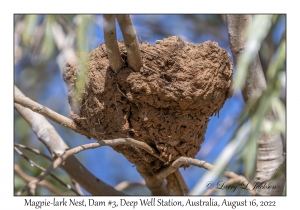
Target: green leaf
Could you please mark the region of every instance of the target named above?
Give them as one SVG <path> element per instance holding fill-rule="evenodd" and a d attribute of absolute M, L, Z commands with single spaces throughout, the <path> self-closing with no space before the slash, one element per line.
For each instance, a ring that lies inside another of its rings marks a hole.
<path fill-rule="evenodd" d="M 244 87 L 248 72 L 249 65 L 257 54 L 263 40 L 266 36 L 271 26 L 272 15 L 253 15 L 253 20 L 247 31 L 248 31 L 248 38 L 245 44 L 245 51 L 240 55 L 239 60 L 236 67 L 237 73 L 236 82 L 236 86 L 241 89 Z"/>
<path fill-rule="evenodd" d="M 55 44 L 53 39 L 52 28 L 53 24 L 55 20 L 55 19 L 54 15 L 46 15 L 45 18 L 46 24 L 45 33 L 42 45 L 41 51 L 41 55 L 47 58 L 51 57 L 54 53 L 55 49 Z"/>
<path fill-rule="evenodd" d="M 245 175 L 247 179 L 248 179 L 252 178 L 255 172 L 255 166 L 257 150 L 257 141 L 253 140 L 251 141 L 247 141 L 246 147 L 245 147 L 243 152 L 242 159 L 244 163 L 245 169 Z"/>
<path fill-rule="evenodd" d="M 22 34 L 22 40 L 25 45 L 30 46 L 33 41 L 33 35 L 35 31 L 35 27 L 37 23 L 39 15 L 25 15 L 24 20 L 24 30 Z"/>

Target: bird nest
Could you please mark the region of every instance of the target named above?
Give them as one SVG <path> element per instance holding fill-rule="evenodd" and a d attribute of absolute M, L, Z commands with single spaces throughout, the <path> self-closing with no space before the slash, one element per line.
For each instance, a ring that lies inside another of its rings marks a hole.
<path fill-rule="evenodd" d="M 127 53 L 124 43 L 118 42 L 121 55 L 125 63 L 124 67 L 116 74 L 110 67 L 105 45 L 104 43 L 89 53 L 89 57 L 86 66 L 86 74 L 84 85 L 80 86 L 78 82 L 78 76 L 82 70 L 77 63 L 71 61 L 66 64 L 63 75 L 64 79 L 68 86 L 69 92 L 69 101 L 71 108 L 71 118 L 82 127 L 90 132 L 98 140 L 130 137 L 156 148 L 164 162 L 133 145 L 119 145 L 112 147 L 118 152 L 122 153 L 129 161 L 138 166 L 140 171 L 155 173 L 165 167 L 169 163 L 182 156 L 194 157 L 198 152 L 204 139 L 209 117 L 219 112 L 227 98 L 231 97 L 232 76 L 233 72 L 229 53 L 219 47 L 217 43 L 208 41 L 200 44 L 193 44 L 183 41 L 178 37 L 170 37 L 157 42 L 153 46 L 148 43 L 141 43 L 140 48 L 142 56 L 142 67 L 138 72 L 134 71 L 127 66 Z"/>

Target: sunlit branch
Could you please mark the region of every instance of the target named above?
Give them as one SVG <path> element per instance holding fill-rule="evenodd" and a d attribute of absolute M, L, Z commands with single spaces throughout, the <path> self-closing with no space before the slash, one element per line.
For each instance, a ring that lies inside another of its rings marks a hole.
<path fill-rule="evenodd" d="M 164 178 L 171 174 L 181 166 L 186 164 L 191 165 L 197 166 L 198 167 L 203 168 L 207 170 L 212 170 L 214 166 L 211 164 L 201 160 L 194 159 L 194 158 L 185 157 L 181 157 L 177 159 L 169 166 L 156 175 L 157 178 L 160 179 Z M 225 177 L 230 178 L 235 180 L 244 181 L 248 183 L 249 183 L 249 189 L 253 189 L 253 186 L 247 181 L 245 177 L 238 175 L 233 172 L 225 171 L 223 174 Z"/>
<path fill-rule="evenodd" d="M 27 108 L 15 103 L 14 106 L 21 116 L 24 118 L 38 138 L 47 148 L 51 154 L 55 157 L 62 155 L 68 147 L 52 125 L 48 121 L 45 117 Z M 86 168 L 75 156 L 70 156 L 60 167 L 73 179 L 88 192 L 93 195 L 103 195 L 107 196 L 118 195 L 127 195 L 123 193 L 116 190 L 112 187 L 108 185 L 94 175 L 88 170 Z M 23 96 L 25 95 L 15 86 L 14 90 L 16 94 Z"/>
<path fill-rule="evenodd" d="M 77 125 L 70 119 L 64 116 L 59 114 L 48 108 L 32 100 L 27 97 L 16 94 L 14 96 L 14 102 L 32 110 L 33 111 L 42 115 L 55 122 L 76 132 L 84 135 L 89 137 L 90 135 L 91 134 L 87 131 L 81 128 Z"/>
<path fill-rule="evenodd" d="M 138 140 L 128 139 L 116 139 L 114 140 L 103 140 L 98 142 L 82 145 L 66 151 L 65 152 L 62 156 L 60 156 L 54 161 L 53 162 L 50 167 L 49 167 L 44 171 L 37 177 L 32 181 L 25 186 L 22 190 L 17 193 L 17 195 L 20 195 L 29 189 L 30 189 L 30 187 L 35 185 L 49 175 L 52 171 L 58 167 L 70 156 L 84 150 L 96 148 L 103 146 L 114 146 L 120 144 L 134 144 L 144 149 L 150 153 L 150 154 L 154 154 L 157 155 L 155 151 L 153 151 L 151 147 L 148 145 L 142 142 L 136 141 Z"/>
<path fill-rule="evenodd" d="M 26 97 L 21 95 L 15 94 L 15 103 L 17 103 L 34 111 L 60 124 L 64 125 L 69 128 L 77 132 L 87 136 L 92 136 L 87 131 L 77 127 L 77 125 L 71 120 L 53 111 L 48 108 L 37 103 Z M 118 139 L 101 141 L 103 145 L 113 146 L 119 144 L 132 144 L 146 151 L 159 159 L 164 162 L 164 161 L 160 156 L 157 150 L 153 148 L 147 144 L 130 138 L 122 139 Z M 181 188 L 181 192 L 183 195 L 187 188 L 184 181 L 181 177 L 181 180 L 178 180 L 178 184 L 179 184 L 183 185 L 177 188 Z M 180 178 L 180 177 L 176 176 L 178 178 Z"/>
<path fill-rule="evenodd" d="M 142 58 L 136 33 L 130 17 L 129 15 L 116 15 L 124 40 L 127 51 L 127 58 L 129 67 L 133 69 L 135 71 L 139 71 L 142 65 Z"/>
<path fill-rule="evenodd" d="M 276 189 L 271 190 L 258 188 L 255 193 L 262 195 L 282 195 L 286 180 L 284 172 L 276 179 L 272 179 L 273 176 L 276 170 L 284 161 L 283 150 L 283 142 L 279 133 L 275 134 L 271 134 L 267 132 L 256 132 L 261 130 L 260 123 L 265 119 L 274 122 L 276 119 L 276 115 L 274 111 L 268 113 L 266 107 L 271 106 L 267 101 L 272 101 L 270 100 L 263 101 L 264 90 L 274 92 L 273 88 L 267 87 L 266 82 L 258 53 L 257 53 L 263 40 L 269 31 L 271 24 L 272 15 L 227 15 L 227 26 L 230 46 L 233 56 L 237 71 L 237 82 L 242 89 L 243 98 L 246 103 L 248 103 L 258 98 L 262 99 L 262 103 L 257 106 L 255 114 L 251 113 L 249 114 L 252 115 L 253 131 L 249 140 L 257 142 L 256 173 L 256 179 L 262 184 L 268 182 L 269 185 L 276 186 Z M 284 63 L 285 56 L 283 56 L 283 61 Z M 267 95 L 271 95 L 269 92 Z M 256 113 L 257 117 L 254 116 Z"/>
<path fill-rule="evenodd" d="M 124 63 L 121 58 L 117 41 L 116 34 L 115 15 L 111 15 L 105 14 L 107 15 L 103 15 L 103 20 L 104 36 L 106 49 L 108 57 L 110 63 L 110 67 L 116 72 L 117 72 L 123 67 Z"/>

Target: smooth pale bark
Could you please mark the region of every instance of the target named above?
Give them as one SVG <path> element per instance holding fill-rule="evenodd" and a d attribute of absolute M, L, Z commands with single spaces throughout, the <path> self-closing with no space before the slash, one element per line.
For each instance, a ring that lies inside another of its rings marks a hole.
<path fill-rule="evenodd" d="M 78 133 L 82 134 L 88 137 L 90 137 L 90 133 L 80 127 L 70 119 L 64 116 L 59 114 L 48 108 L 34 101 L 23 95 L 19 95 L 17 91 L 14 96 L 14 101 L 16 105 L 20 105 L 24 107 L 28 108 L 34 112 L 35 112 L 46 117 L 51 120 L 63 126 L 73 130 Z M 35 125 L 38 125 L 38 122 L 34 122 Z M 40 117 L 36 119 L 40 120 Z"/>
<path fill-rule="evenodd" d="M 50 124 L 46 118 L 41 115 L 34 112 L 27 108 L 15 103 L 14 106 L 19 113 L 28 123 L 41 142 L 45 145 L 52 155 L 53 157 L 62 155 L 65 151 L 65 150 L 69 148 L 57 132 L 54 127 Z M 105 196 L 114 195 L 125 195 L 125 194 L 116 190 L 99 179 L 95 176 L 89 171 L 78 161 L 74 155 L 71 155 L 60 167 L 69 174 L 68 175 L 83 187 L 87 191 L 93 195 L 107 195 Z M 15 85 L 15 94 L 19 95 L 24 96 L 24 95 Z"/>
<path fill-rule="evenodd" d="M 257 160 L 256 179 L 257 183 L 267 186 L 276 186 L 276 189 L 259 188 L 255 190 L 258 195 L 282 195 L 285 183 L 285 173 L 282 173 L 277 179 L 271 179 L 278 167 L 284 162 L 283 151 L 283 142 L 279 133 L 272 135 L 268 133 L 262 133 L 258 140 Z M 230 46 L 234 60 L 234 63 L 237 64 L 240 55 L 244 50 L 246 39 L 246 29 L 252 21 L 252 15 L 227 15 L 227 24 Z M 267 88 L 266 82 L 258 54 L 257 54 L 250 64 L 246 81 L 246 83 L 242 91 L 243 96 L 245 103 L 259 96 L 263 90 Z M 273 111 L 265 118 L 271 121 L 276 120 Z"/>
<path fill-rule="evenodd" d="M 113 71 L 117 72 L 123 67 L 124 63 L 121 58 L 121 57 L 118 46 L 116 34 L 115 15 L 109 15 L 105 14 L 107 15 L 103 15 L 103 20 L 104 36 L 106 49 L 110 64 L 110 66 L 113 70 Z"/>
<path fill-rule="evenodd" d="M 166 183 L 165 179 L 158 179 L 154 176 L 153 175 L 143 171 L 137 166 L 137 170 L 143 178 L 145 181 L 147 188 L 152 192 L 150 193 L 154 196 L 159 196 L 168 195 L 168 192 L 166 187 Z"/>
<path fill-rule="evenodd" d="M 129 15 L 116 15 L 124 40 L 125 45 L 127 50 L 127 61 L 130 68 L 131 68 L 135 71 L 139 71 L 142 65 L 142 58 L 135 30 L 130 17 Z"/>

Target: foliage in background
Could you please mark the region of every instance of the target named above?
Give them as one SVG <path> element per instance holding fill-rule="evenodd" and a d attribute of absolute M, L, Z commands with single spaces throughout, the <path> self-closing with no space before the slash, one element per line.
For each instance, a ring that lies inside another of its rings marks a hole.
<path fill-rule="evenodd" d="M 15 15 L 15 84 L 30 98 L 68 117 L 70 110 L 67 100 L 67 91 L 61 76 L 62 67 L 67 59 L 74 58 L 77 52 L 88 52 L 103 42 L 102 15 Z M 200 158 L 210 162 L 215 161 L 220 153 L 234 143 L 234 139 L 238 137 L 238 132 L 248 126 L 249 132 L 243 135 L 244 140 L 238 139 L 242 144 L 234 155 L 228 157 L 229 163 L 224 163 L 223 168 L 225 167 L 239 174 L 243 174 L 248 178 L 253 178 L 255 170 L 255 163 L 256 139 L 262 130 L 266 132 L 280 132 L 285 138 L 285 101 L 284 97 L 285 89 L 285 62 L 286 58 L 285 15 L 276 15 L 271 19 L 271 23 L 263 38 L 259 40 L 259 52 L 263 68 L 266 76 L 268 87 L 257 100 L 244 106 L 239 89 L 234 95 L 224 106 L 220 113 L 220 118 L 214 117 L 209 123 L 205 142 L 196 158 Z M 219 45 L 230 52 L 224 15 L 131 15 L 138 35 L 142 41 L 147 41 L 152 44 L 157 40 L 170 36 L 181 36 L 183 40 L 195 43 L 203 42 L 207 40 L 217 41 Z M 140 176 L 126 159 L 109 148 L 98 150 L 86 151 L 76 156 L 96 175 L 109 184 L 115 185 L 122 181 L 142 181 Z M 48 152 L 37 139 L 25 121 L 15 111 L 15 143 L 20 143 L 48 154 Z M 87 142 L 86 138 L 63 127 L 52 123 L 70 147 L 73 147 Z M 206 171 L 192 167 L 182 171 L 189 188 L 193 189 L 198 181 L 203 178 Z M 15 161 L 28 175 L 37 176 L 40 171 L 31 166 L 16 154 Z M 261 119 L 272 109 L 276 111 L 278 119 L 274 124 Z M 49 165 L 48 161 L 24 151 L 29 158 L 45 168 Z M 67 175 L 59 169 L 53 172 L 66 183 L 72 184 Z M 24 183 L 15 175 L 15 189 L 23 188 Z M 48 176 L 47 180 L 62 190 L 62 186 Z M 51 194 L 47 189 L 40 188 L 37 194 Z M 236 79 L 238 84 L 244 84 L 238 73 Z M 117 37 L 121 40 L 121 33 L 117 28 Z M 146 193 L 136 190 L 132 194 Z M 228 127 L 228 121 L 234 122 Z M 225 194 L 233 194 L 230 190 Z M 251 119 L 249 124 L 249 110 Z M 101 159 L 106 161 L 100 164 Z M 65 193 L 71 193 L 67 189 Z M 254 28 L 255 33 L 258 28 Z"/>

